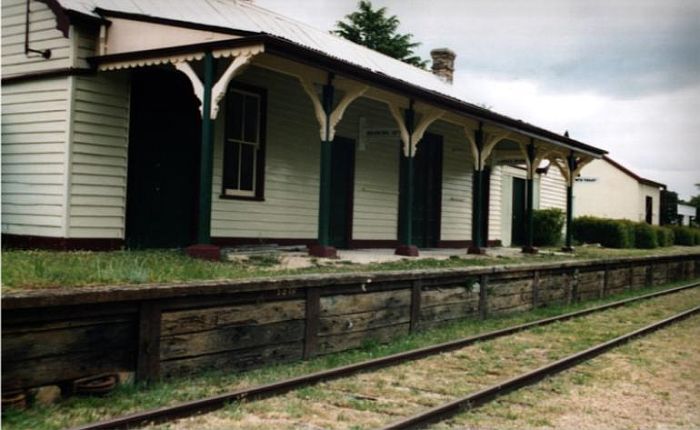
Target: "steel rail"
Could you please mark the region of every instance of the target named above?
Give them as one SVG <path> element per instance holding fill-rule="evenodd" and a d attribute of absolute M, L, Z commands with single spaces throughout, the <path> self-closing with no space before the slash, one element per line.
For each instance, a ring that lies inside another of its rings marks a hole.
<path fill-rule="evenodd" d="M 700 305 L 693 308 L 651 324 L 634 331 L 573 354 L 531 371 L 527 372 L 452 401 L 437 406 L 428 410 L 396 422 L 382 428 L 381 430 L 391 430 L 424 428 L 426 425 L 443 420 L 467 409 L 472 409 L 485 404 L 498 397 L 528 385 L 534 384 L 544 378 L 561 372 L 600 355 L 635 338 L 644 336 L 700 312 Z"/>
<path fill-rule="evenodd" d="M 361 362 L 338 367 L 267 384 L 241 389 L 226 393 L 209 397 L 134 413 L 75 427 L 71 430 L 104 430 L 132 428 L 140 424 L 165 422 L 180 418 L 213 411 L 235 401 L 258 399 L 279 395 L 304 386 L 348 376 L 362 371 L 373 370 L 407 361 L 418 359 L 435 354 L 455 350 L 479 342 L 505 336 L 531 328 L 567 320 L 645 300 L 675 293 L 700 286 L 700 282 L 696 282 L 598 306 L 513 326 L 421 348 L 411 350 Z"/>

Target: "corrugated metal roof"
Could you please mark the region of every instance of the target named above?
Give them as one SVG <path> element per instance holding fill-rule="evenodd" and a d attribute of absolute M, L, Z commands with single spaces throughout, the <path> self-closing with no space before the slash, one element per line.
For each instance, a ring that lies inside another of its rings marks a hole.
<path fill-rule="evenodd" d="M 85 14 L 96 16 L 95 9 L 101 9 L 183 21 L 206 25 L 223 27 L 257 33 L 265 33 L 286 39 L 300 45 L 323 52 L 333 57 L 407 82 L 446 95 L 457 98 L 454 88 L 430 72 L 410 65 L 332 34 L 258 6 L 252 2 L 232 0 L 149 0 L 145 1 L 131 0 L 58 0 L 62 7 Z"/>
<path fill-rule="evenodd" d="M 352 65 L 358 66 L 380 75 L 384 75 L 467 104 L 477 109 L 482 109 L 462 98 L 454 86 L 445 82 L 430 72 L 408 64 L 304 23 L 263 8 L 249 1 L 237 0 L 57 0 L 62 8 L 99 18 L 98 9 L 157 18 L 270 35 L 287 40 L 293 43 L 319 52 Z M 588 146 L 540 128 L 541 131 L 556 135 L 559 141 Z M 606 152 L 590 146 L 588 149 L 601 153 Z M 523 121 L 515 120 L 525 125 Z M 514 119 L 502 116 L 505 119 Z"/>

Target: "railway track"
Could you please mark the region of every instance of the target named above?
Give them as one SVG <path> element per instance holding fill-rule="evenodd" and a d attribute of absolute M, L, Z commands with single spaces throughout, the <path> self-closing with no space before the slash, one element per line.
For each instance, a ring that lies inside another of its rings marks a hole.
<path fill-rule="evenodd" d="M 432 357 L 485 341 L 504 337 L 531 329 L 586 316 L 638 302 L 678 293 L 700 286 L 700 281 L 690 284 L 561 315 L 514 326 L 444 343 L 297 377 L 269 384 L 256 386 L 202 399 L 131 414 L 78 427 L 73 430 L 86 430 L 131 428 L 148 423 L 161 423 L 213 411 L 234 402 L 256 400 L 282 395 L 290 391 L 321 382 L 336 380 L 367 371 L 396 366 L 415 360 Z M 425 404 L 421 404 L 423 412 L 403 415 L 408 416 L 389 425 L 386 429 L 418 428 L 450 416 L 463 410 L 481 405 L 496 397 L 566 369 L 600 354 L 633 338 L 647 334 L 700 311 L 700 307 L 696 307 L 566 357 L 464 396 L 456 396 L 452 393 L 443 393 Z M 467 376 L 462 370 L 461 375 Z"/>

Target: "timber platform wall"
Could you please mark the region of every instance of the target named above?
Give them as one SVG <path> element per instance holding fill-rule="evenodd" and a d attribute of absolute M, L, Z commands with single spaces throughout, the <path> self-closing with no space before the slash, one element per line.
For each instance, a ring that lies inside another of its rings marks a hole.
<path fill-rule="evenodd" d="M 147 380 L 184 374 L 210 368 L 235 371 L 273 363 L 288 362 L 358 347 L 369 341 L 385 342 L 400 335 L 437 326 L 449 321 L 527 310 L 535 307 L 594 299 L 621 292 L 670 282 L 700 278 L 700 254 L 547 264 L 534 266 L 432 270 L 427 271 L 321 275 L 179 285 L 151 285 L 26 292 L 5 294 L 2 301 L 2 391 L 57 384 L 105 372 L 135 372 L 138 380 Z"/>

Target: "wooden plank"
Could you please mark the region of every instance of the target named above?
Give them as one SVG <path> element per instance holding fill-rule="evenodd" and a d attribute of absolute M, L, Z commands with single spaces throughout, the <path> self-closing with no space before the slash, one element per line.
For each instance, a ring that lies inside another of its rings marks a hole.
<path fill-rule="evenodd" d="M 125 348 L 101 349 L 77 353 L 33 359 L 8 365 L 3 362 L 2 383 L 3 392 L 15 389 L 50 385 L 103 373 L 114 373 L 122 371 L 133 371 L 136 360 L 135 349 Z"/>
<path fill-rule="evenodd" d="M 419 322 L 421 303 L 422 288 L 420 280 L 416 280 L 412 282 L 411 291 L 411 297 L 410 320 L 410 326 L 409 331 L 412 332 L 416 331 Z"/>
<path fill-rule="evenodd" d="M 578 283 L 579 273 L 578 269 L 574 269 L 574 270 L 570 272 L 570 276 L 568 278 L 567 287 L 568 285 L 566 300 L 567 304 L 571 304 L 575 301 L 578 289 Z"/>
<path fill-rule="evenodd" d="M 394 307 L 410 306 L 411 292 L 408 288 L 396 291 L 390 291 L 371 293 L 357 294 L 322 297 L 320 304 L 320 314 L 323 316 L 340 315 L 377 310 Z"/>
<path fill-rule="evenodd" d="M 293 341 L 302 340 L 304 335 L 304 320 L 290 320 L 271 324 L 242 326 L 229 326 L 218 329 L 201 332 L 176 335 L 162 336 L 161 341 L 160 356 L 161 360 L 166 360 L 184 357 L 189 357 L 235 350 Z"/>
<path fill-rule="evenodd" d="M 159 303 L 152 301 L 146 301 L 141 303 L 139 317 L 138 350 L 137 355 L 136 376 L 136 380 L 140 382 L 152 382 L 160 379 L 160 350 L 161 328 L 161 311 Z"/>
<path fill-rule="evenodd" d="M 161 373 L 164 378 L 179 376 L 207 369 L 214 369 L 230 372 L 262 367 L 269 364 L 275 364 L 300 360 L 303 355 L 303 342 L 289 342 L 233 351 L 226 351 L 219 353 L 181 359 L 161 361 Z"/>
<path fill-rule="evenodd" d="M 489 280 L 488 275 L 481 275 L 479 278 L 479 283 L 480 287 L 479 292 L 479 302 L 478 306 L 480 319 L 485 320 L 488 316 L 488 292 L 487 294 Z"/>
<path fill-rule="evenodd" d="M 609 284 L 610 280 L 609 267 L 606 265 L 604 265 L 604 275 L 601 293 L 600 297 L 602 298 L 607 296 L 609 294 L 609 290 L 610 286 Z"/>
<path fill-rule="evenodd" d="M 321 305 L 320 300 L 320 292 L 318 288 L 307 288 L 306 293 L 307 295 L 305 309 L 305 330 L 304 341 L 303 358 L 307 359 L 316 355 L 318 347 L 318 336 L 320 324 L 319 318 Z"/>
<path fill-rule="evenodd" d="M 410 323 L 412 310 L 408 307 L 396 307 L 379 310 L 359 313 L 326 317 L 320 317 L 320 326 L 318 332 L 318 336 L 325 336 L 369 330 L 402 323 Z"/>
<path fill-rule="evenodd" d="M 298 300 L 279 300 L 277 301 L 239 305 L 213 307 L 200 309 L 170 312 L 163 312 L 162 319 L 162 336 L 199 332 L 227 326 L 261 325 L 295 319 L 303 319 L 305 311 L 304 301 Z"/>
<path fill-rule="evenodd" d="M 461 285 L 459 286 L 446 287 L 430 289 L 423 289 L 421 296 L 421 307 L 427 307 L 452 303 L 459 303 L 475 299 L 477 295 L 465 286 Z"/>
<path fill-rule="evenodd" d="M 44 357 L 58 357 L 73 353 L 110 350 L 123 348 L 128 349 L 132 347 L 136 329 L 134 322 L 120 322 L 85 326 L 61 328 L 54 330 L 12 333 L 2 333 L 2 354 L 3 372 L 7 371 L 9 366 L 14 367 L 14 362 L 20 365 L 31 360 Z"/>
<path fill-rule="evenodd" d="M 430 322 L 445 321 L 466 318 L 470 316 L 476 316 L 479 310 L 478 301 L 473 300 L 471 301 L 467 301 L 442 305 L 433 306 L 421 309 L 419 319 L 419 325 L 420 329 L 425 329 L 426 323 Z"/>
<path fill-rule="evenodd" d="M 104 324 L 126 323 L 135 321 L 132 315 L 106 315 L 102 317 L 92 317 L 73 319 L 63 319 L 51 321 L 41 321 L 25 320 L 25 322 L 12 321 L 3 314 L 2 331 L 2 336 L 13 334 L 39 332 L 63 329 L 72 329 L 97 325 Z"/>
<path fill-rule="evenodd" d="M 532 291 L 532 308 L 535 309 L 540 306 L 539 305 L 539 271 L 535 270 L 533 274 Z"/>
<path fill-rule="evenodd" d="M 319 338 L 318 350 L 319 354 L 324 354 L 346 350 L 360 347 L 367 342 L 375 342 L 384 343 L 396 338 L 398 336 L 410 333 L 409 332 L 410 323 L 406 323 L 383 327 L 377 329 L 331 336 L 326 336 Z"/>

